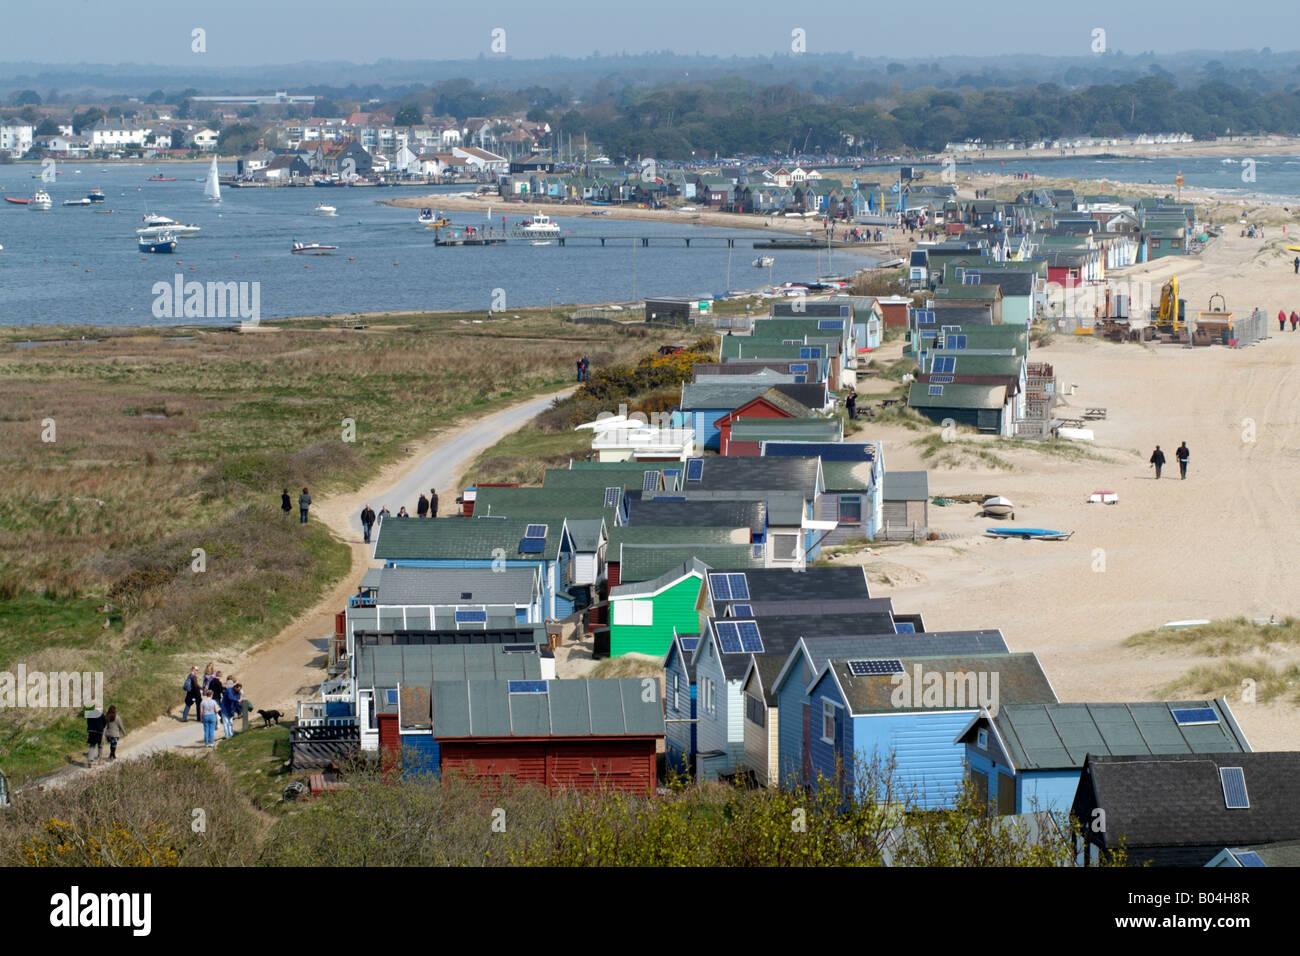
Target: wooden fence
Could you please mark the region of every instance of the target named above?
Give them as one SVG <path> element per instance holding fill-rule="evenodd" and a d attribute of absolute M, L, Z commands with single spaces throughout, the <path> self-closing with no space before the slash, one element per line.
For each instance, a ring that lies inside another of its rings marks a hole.
<path fill-rule="evenodd" d="M 327 768 L 360 753 L 360 729 L 356 726 L 335 726 L 295 727 L 291 730 L 291 755 L 290 770 Z"/>

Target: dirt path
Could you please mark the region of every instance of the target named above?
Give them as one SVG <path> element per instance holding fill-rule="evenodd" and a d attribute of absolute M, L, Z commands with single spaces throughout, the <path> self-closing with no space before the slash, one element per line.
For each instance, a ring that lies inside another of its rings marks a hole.
<path fill-rule="evenodd" d="M 296 701 L 313 697 L 325 676 L 327 641 L 334 631 L 334 613 L 345 608 L 371 562 L 371 547 L 363 542 L 359 513 L 368 502 L 378 511 L 385 503 L 394 514 L 403 503 L 413 512 L 420 491 L 438 487 L 441 514 L 449 514 L 459 491 L 452 484 L 466 471 L 476 455 L 544 410 L 565 389 L 526 401 L 478 419 L 458 421 L 410 447 L 408 456 L 385 467 L 380 474 L 358 491 L 322 500 L 311 508 L 311 520 L 324 522 L 337 538 L 350 545 L 351 571 L 312 607 L 269 640 L 256 644 L 231 659 L 216 661 L 223 674 L 234 675 L 243 683 L 245 696 L 257 709 L 276 709 L 289 717 L 296 711 Z M 119 746 L 119 758 L 131 759 L 164 750 L 203 752 L 202 728 L 192 715 L 190 722 L 180 722 L 182 696 L 178 688 L 174 711 L 141 728 L 131 727 Z M 75 764 L 35 782 L 30 786 L 56 786 L 76 772 Z M 252 726 L 261 723 L 255 713 Z"/>

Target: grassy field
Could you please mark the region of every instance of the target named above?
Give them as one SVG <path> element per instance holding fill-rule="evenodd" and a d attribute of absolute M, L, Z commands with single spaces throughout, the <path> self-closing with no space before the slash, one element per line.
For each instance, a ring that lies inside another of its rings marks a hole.
<path fill-rule="evenodd" d="M 532 310 L 508 320 L 445 314 L 374 320 L 364 329 L 328 320 L 269 322 L 269 330 L 41 328 L 42 345 L 26 347 L 31 329 L 0 329 L 0 640 L 0 671 L 103 671 L 106 696 L 122 710 L 128 729 L 146 724 L 178 701 L 181 677 L 190 666 L 272 636 L 348 571 L 349 553 L 319 522 L 303 526 L 279 513 L 279 491 L 309 486 L 315 498 L 357 487 L 411 443 L 457 418 L 561 386 L 572 379 L 574 355 L 587 353 L 595 368 L 637 357 L 651 346 L 645 328 L 567 323 L 547 310 Z M 0 716 L 0 761 L 15 782 L 57 767 L 78 747 L 85 730 L 77 711 L 7 708 Z"/>

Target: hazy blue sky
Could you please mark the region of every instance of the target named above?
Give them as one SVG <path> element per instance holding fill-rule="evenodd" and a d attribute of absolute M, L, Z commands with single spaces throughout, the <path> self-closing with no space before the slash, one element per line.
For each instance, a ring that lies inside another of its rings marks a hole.
<path fill-rule="evenodd" d="M 1100 0 L 1066 5 L 1056 0 L 1000 0 L 990 3 L 950 0 L 910 1 L 840 0 L 810 4 L 771 0 L 711 3 L 694 0 L 555 0 L 478 0 L 457 3 L 444 0 L 122 0 L 6 0 L 0 8 L 0 61 L 240 65 L 343 59 L 363 63 L 381 59 L 457 59 L 489 52 L 493 27 L 506 30 L 506 54 L 517 58 L 663 50 L 731 56 L 790 52 L 792 29 L 806 30 L 808 52 L 852 52 L 862 55 L 988 55 L 1020 52 L 1053 55 L 1088 55 L 1094 27 L 1106 29 L 1109 47 L 1133 54 L 1149 50 L 1164 53 L 1195 49 L 1300 49 L 1300 19 L 1292 2 Z M 191 29 L 207 29 L 207 53 L 191 53 Z"/>

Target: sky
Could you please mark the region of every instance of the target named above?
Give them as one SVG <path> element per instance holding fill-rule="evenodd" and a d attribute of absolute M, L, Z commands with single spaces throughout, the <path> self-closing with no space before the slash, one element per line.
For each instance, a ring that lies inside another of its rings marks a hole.
<path fill-rule="evenodd" d="M 0 62 L 246 66 L 328 60 L 369 63 L 382 59 L 417 60 L 503 55 L 518 59 L 659 51 L 746 56 L 791 52 L 793 30 L 803 30 L 807 52 L 841 52 L 890 57 L 1032 53 L 1059 56 L 1093 53 L 1099 28 L 1109 49 L 1129 53 L 1259 49 L 1300 50 L 1300 19 L 1291 3 L 1213 0 L 1095 0 L 1066 6 L 1058 0 L 999 0 L 995 4 L 950 0 L 872 2 L 868 0 L 825 0 L 811 5 L 783 0 L 551 0 L 481 0 L 457 3 L 435 0 L 79 0 L 6 2 L 0 8 Z M 205 51 L 194 52 L 193 29 L 205 30 Z"/>

